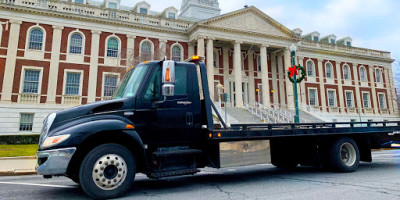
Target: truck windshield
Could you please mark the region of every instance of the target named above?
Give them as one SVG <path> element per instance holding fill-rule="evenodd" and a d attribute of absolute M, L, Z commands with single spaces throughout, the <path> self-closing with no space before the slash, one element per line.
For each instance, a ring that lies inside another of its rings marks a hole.
<path fill-rule="evenodd" d="M 135 96 L 144 77 L 149 67 L 146 65 L 140 65 L 127 72 L 123 79 L 120 83 L 114 94 L 112 99 L 118 99 Z"/>

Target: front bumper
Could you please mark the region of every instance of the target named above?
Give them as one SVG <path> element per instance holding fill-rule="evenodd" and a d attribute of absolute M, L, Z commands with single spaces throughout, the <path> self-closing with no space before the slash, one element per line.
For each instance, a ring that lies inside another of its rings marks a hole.
<path fill-rule="evenodd" d="M 76 150 L 76 149 L 77 148 L 74 147 L 70 148 L 56 149 L 50 150 L 38 151 L 37 154 L 37 173 L 41 175 L 61 175 L 66 174 L 69 163 L 72 157 Z"/>

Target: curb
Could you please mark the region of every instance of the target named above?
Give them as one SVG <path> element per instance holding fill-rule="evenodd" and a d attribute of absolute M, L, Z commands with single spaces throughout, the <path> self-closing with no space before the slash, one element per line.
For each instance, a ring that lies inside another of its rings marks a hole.
<path fill-rule="evenodd" d="M 0 160 L 12 160 L 27 159 L 36 159 L 36 156 L 19 156 L 17 157 L 0 157 Z"/>
<path fill-rule="evenodd" d="M 15 170 L 11 171 L 0 171 L 0 176 L 12 176 L 29 175 L 35 175 L 37 174 L 36 170 Z"/>

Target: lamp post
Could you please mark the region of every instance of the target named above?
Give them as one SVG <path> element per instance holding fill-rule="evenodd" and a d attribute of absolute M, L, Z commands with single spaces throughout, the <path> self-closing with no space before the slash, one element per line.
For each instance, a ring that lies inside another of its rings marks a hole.
<path fill-rule="evenodd" d="M 293 84 L 294 94 L 295 112 L 294 121 L 296 123 L 300 123 L 299 114 L 298 98 L 297 91 L 297 82 L 296 71 L 294 74 L 294 80 Z M 292 66 L 295 66 L 296 64 L 295 59 L 295 55 L 297 48 L 293 43 L 290 48 L 291 52 L 292 64 Z"/>

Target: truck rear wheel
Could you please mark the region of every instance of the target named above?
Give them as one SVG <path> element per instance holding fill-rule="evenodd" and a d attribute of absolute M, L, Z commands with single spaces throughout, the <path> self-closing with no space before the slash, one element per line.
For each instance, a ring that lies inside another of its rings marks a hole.
<path fill-rule="evenodd" d="M 356 170 L 358 168 L 360 159 L 360 154 L 357 145 L 353 139 L 346 137 L 344 137 L 337 140 L 333 143 L 330 146 L 328 152 L 329 160 L 328 158 L 328 163 L 330 168 L 336 171 L 343 172 L 352 172 Z"/>
<path fill-rule="evenodd" d="M 118 144 L 104 144 L 95 148 L 88 153 L 81 164 L 79 174 L 79 179 L 82 189 L 91 197 L 97 199 L 103 199 L 114 198 L 122 195 L 128 191 L 132 187 L 136 172 L 136 164 L 134 158 L 128 149 Z"/>

